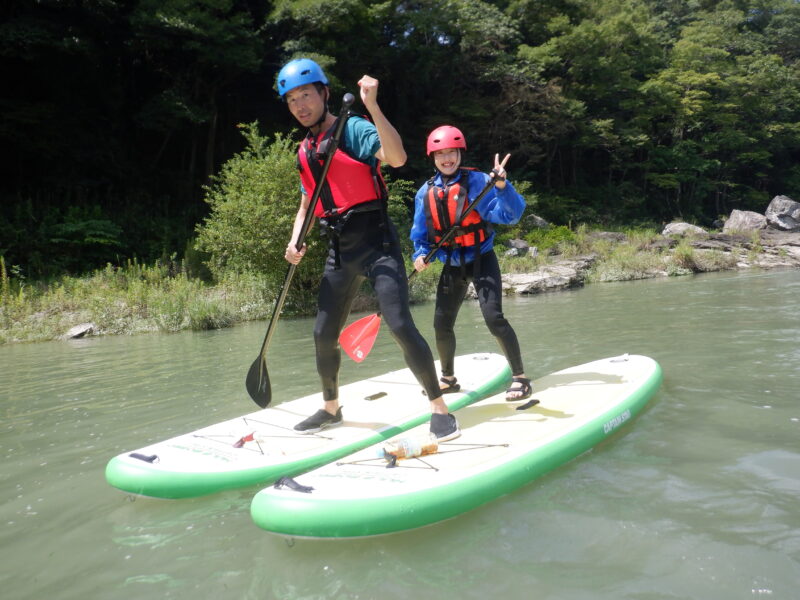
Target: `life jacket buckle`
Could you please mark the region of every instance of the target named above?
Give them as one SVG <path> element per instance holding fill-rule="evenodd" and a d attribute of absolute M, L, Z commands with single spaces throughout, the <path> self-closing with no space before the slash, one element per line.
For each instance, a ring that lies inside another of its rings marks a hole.
<path fill-rule="evenodd" d="M 316 150 L 316 155 L 318 159 L 322 159 L 326 157 L 328 153 L 331 141 L 331 137 L 326 137 L 317 145 Z"/>

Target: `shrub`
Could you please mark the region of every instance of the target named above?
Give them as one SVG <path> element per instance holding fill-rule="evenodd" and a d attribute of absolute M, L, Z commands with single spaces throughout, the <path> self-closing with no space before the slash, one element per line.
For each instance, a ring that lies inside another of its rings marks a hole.
<path fill-rule="evenodd" d="M 413 246 L 409 236 L 413 218 L 414 200 L 417 188 L 412 181 L 401 179 L 395 180 L 385 174 L 389 198 L 388 210 L 390 218 L 396 226 L 401 245 L 403 256 L 409 258 L 413 252 Z"/>
<path fill-rule="evenodd" d="M 272 142 L 258 133 L 257 122 L 239 126 L 247 142 L 247 147 L 224 164 L 220 172 L 206 189 L 205 200 L 211 208 L 211 214 L 197 229 L 197 249 L 209 253 L 208 265 L 215 278 L 220 281 L 229 272 L 237 273 L 254 272 L 264 274 L 268 286 L 275 295 L 284 280 L 288 263 L 284 259 L 285 248 L 290 238 L 300 196 L 296 164 L 296 142 L 278 133 Z M 320 239 L 317 228 L 313 226 L 306 240 L 308 252 L 295 273 L 286 303 L 287 311 L 304 303 L 302 296 L 307 296 L 318 284 L 328 243 Z"/>
<path fill-rule="evenodd" d="M 648 253 L 639 252 L 635 247 L 629 244 L 617 244 L 607 256 L 603 256 L 592 268 L 587 275 L 587 282 L 618 281 L 641 279 L 652 277 L 658 272 L 663 272 L 663 266 L 659 256 Z"/>
<path fill-rule="evenodd" d="M 672 261 L 679 269 L 691 272 L 696 272 L 700 270 L 697 265 L 694 250 L 691 245 L 684 240 L 682 240 L 675 248 L 672 255 Z"/>
<path fill-rule="evenodd" d="M 551 226 L 545 228 L 532 230 L 525 236 L 525 240 L 532 246 L 537 246 L 541 252 L 553 248 L 557 248 L 562 245 L 576 243 L 576 235 L 566 226 Z"/>
<path fill-rule="evenodd" d="M 435 261 L 425 270 L 416 274 L 409 284 L 409 297 L 411 303 L 417 303 L 425 301 L 435 297 L 437 287 L 443 266 L 441 262 Z M 413 266 L 409 263 L 407 267 L 409 274 Z"/>
<path fill-rule="evenodd" d="M 708 251 L 696 251 L 695 256 L 695 262 L 699 270 L 703 272 L 709 272 L 732 269 L 736 266 L 737 260 L 735 256 L 729 252 L 724 252 L 717 250 L 712 250 Z"/>
<path fill-rule="evenodd" d="M 186 313 L 189 324 L 189 328 L 196 331 L 217 329 L 231 326 L 235 321 L 234 312 L 223 299 L 205 296 L 195 296 L 189 300 L 186 306 Z"/>

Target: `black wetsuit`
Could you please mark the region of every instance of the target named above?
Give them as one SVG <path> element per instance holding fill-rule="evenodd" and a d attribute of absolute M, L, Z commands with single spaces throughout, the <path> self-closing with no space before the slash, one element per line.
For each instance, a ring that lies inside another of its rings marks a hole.
<path fill-rule="evenodd" d="M 318 372 L 321 378 L 324 401 L 338 399 L 338 375 L 341 362 L 341 352 L 338 339 L 348 317 L 353 299 L 363 280 L 369 279 L 376 293 L 382 318 L 402 350 L 407 364 L 431 400 L 441 395 L 430 347 L 417 329 L 410 312 L 408 296 L 408 285 L 397 232 L 387 217 L 388 232 L 385 239 L 380 209 L 352 214 L 340 233 L 338 248 L 340 266 L 336 266 L 334 250 L 330 249 L 319 290 L 318 311 L 314 331 Z M 384 239 L 390 243 L 388 252 L 384 251 Z"/>
<path fill-rule="evenodd" d="M 478 261 L 461 266 L 446 265 L 440 277 L 437 290 L 434 323 L 438 353 L 442 362 L 442 375 L 447 376 L 454 376 L 454 358 L 456 350 L 456 339 L 454 328 L 458 313 L 467 292 L 469 281 L 473 281 L 484 319 L 491 333 L 496 339 L 508 361 L 514 375 L 521 375 L 524 371 L 518 339 L 513 329 L 504 316 L 502 310 L 502 286 L 501 273 L 496 255 L 493 249 L 481 255 Z"/>

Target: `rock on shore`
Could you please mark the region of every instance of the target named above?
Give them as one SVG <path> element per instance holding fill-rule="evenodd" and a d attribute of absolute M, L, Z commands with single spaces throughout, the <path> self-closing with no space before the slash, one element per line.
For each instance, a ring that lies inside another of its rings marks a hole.
<path fill-rule="evenodd" d="M 747 211 L 734 210 L 726 220 L 721 233 L 711 233 L 693 224 L 678 222 L 668 224 L 661 233 L 650 245 L 650 249 L 660 248 L 669 253 L 683 239 L 697 252 L 715 251 L 730 255 L 736 268 L 800 268 L 800 204 L 786 196 L 776 196 L 763 214 Z M 574 258 L 556 259 L 532 273 L 517 274 L 507 273 L 502 275 L 504 294 L 530 294 L 567 289 L 583 285 L 588 271 L 599 260 L 595 254 Z M 625 241 L 625 235 L 614 232 L 592 232 L 592 236 L 620 243 Z M 517 256 L 532 252 L 517 241 L 512 247 Z M 647 274 L 652 277 L 667 276 L 667 271 L 655 270 Z"/>

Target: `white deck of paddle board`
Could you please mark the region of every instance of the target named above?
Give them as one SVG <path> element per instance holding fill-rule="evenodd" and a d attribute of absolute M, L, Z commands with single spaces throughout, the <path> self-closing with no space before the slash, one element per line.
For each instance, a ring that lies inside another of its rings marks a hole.
<path fill-rule="evenodd" d="M 627 422 L 641 408 L 660 385 L 661 371 L 657 363 L 646 356 L 625 355 L 600 360 L 563 370 L 536 380 L 533 397 L 539 404 L 519 411 L 527 402 L 506 402 L 504 392 L 468 406 L 456 413 L 462 430 L 462 437 L 440 444 L 438 453 L 396 462 L 396 466 L 387 468 L 387 461 L 377 456 L 382 444 L 365 449 L 296 478 L 297 483 L 314 488 L 311 493 L 302 493 L 286 488 L 266 488 L 254 497 L 251 511 L 256 522 L 267 530 L 299 537 L 317 537 L 316 524 L 318 519 L 320 537 L 342 537 L 379 534 L 399 530 L 415 520 L 410 514 L 429 511 L 447 518 L 508 491 L 580 454 Z M 422 436 L 428 429 L 419 426 L 396 437 Z M 495 495 L 485 489 L 494 485 L 500 490 Z M 388 524 L 396 515 L 398 530 Z M 374 523 L 363 515 L 374 516 Z"/>
<path fill-rule="evenodd" d="M 352 452 L 365 445 L 387 438 L 430 419 L 430 404 L 410 370 L 402 369 L 340 387 L 340 399 L 344 420 L 342 425 L 314 434 L 301 434 L 293 430 L 293 426 L 323 406 L 320 393 L 277 405 L 121 454 L 111 460 L 105 473 L 110 484 L 126 491 L 161 497 L 186 497 L 184 490 L 171 491 L 169 477 L 173 476 L 185 479 L 175 483 L 177 489 L 204 485 L 188 480 L 193 475 L 208 477 L 209 492 L 216 491 L 213 476 L 218 473 L 224 480 L 223 487 L 235 487 L 228 478 L 241 474 L 245 485 L 259 479 L 265 480 L 319 465 L 318 457 Z M 510 380 L 510 372 L 505 358 L 497 354 L 481 353 L 456 357 L 456 367 L 463 391 L 443 396 L 450 407 L 456 410 L 504 387 Z M 253 437 L 238 448 L 233 445 L 244 436 Z M 131 455 L 157 458 L 150 463 Z"/>

